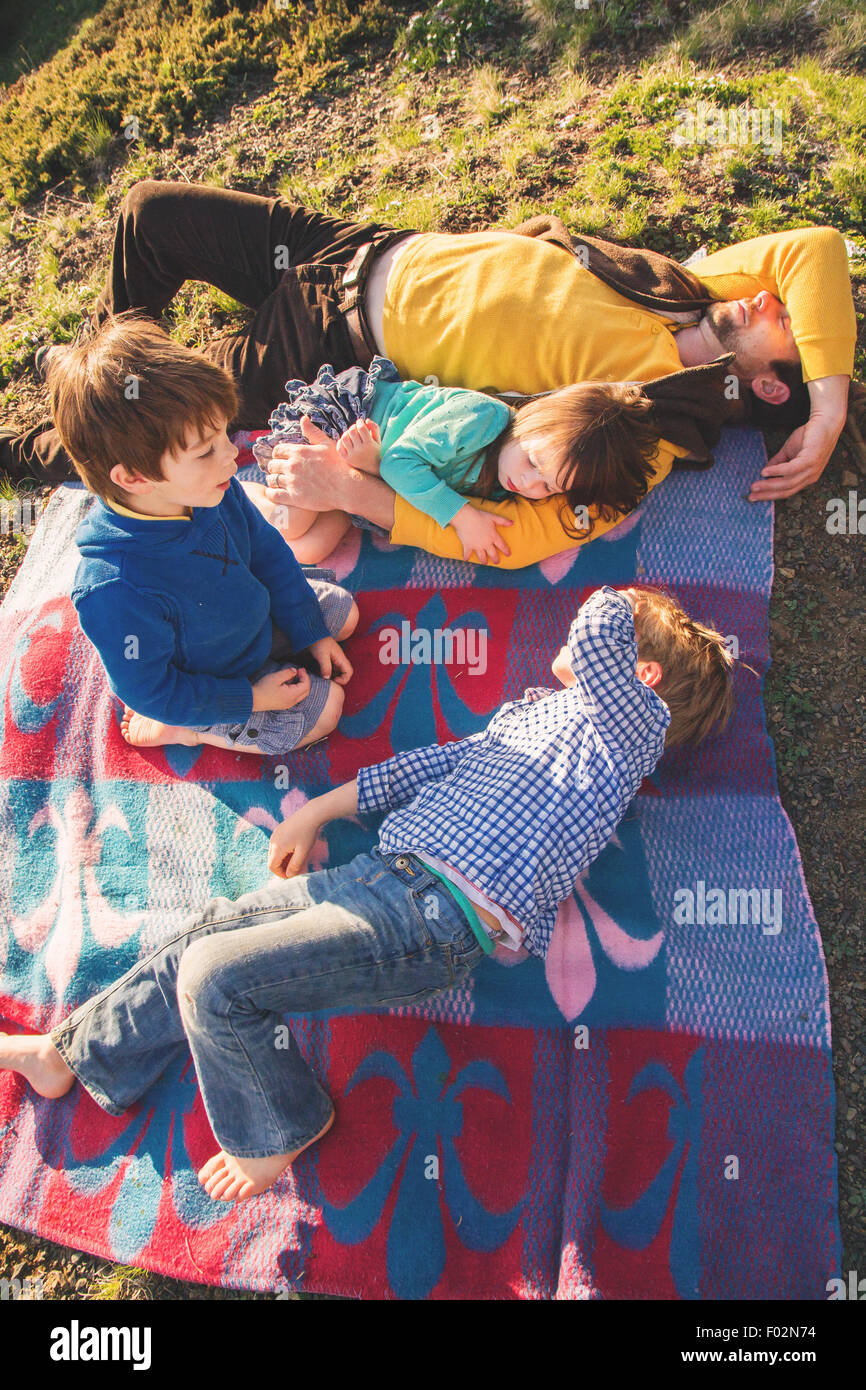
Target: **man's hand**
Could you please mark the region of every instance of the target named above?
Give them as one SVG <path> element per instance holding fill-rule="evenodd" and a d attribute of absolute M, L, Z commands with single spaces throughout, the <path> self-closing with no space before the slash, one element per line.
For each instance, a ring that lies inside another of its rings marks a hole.
<path fill-rule="evenodd" d="M 305 698 L 310 692 L 309 674 L 303 669 L 290 666 L 264 676 L 252 686 L 253 698 L 253 711 L 287 710 Z"/>
<path fill-rule="evenodd" d="M 842 424 L 836 425 L 810 419 L 809 423 L 796 429 L 783 446 L 770 460 L 761 473 L 761 477 L 753 483 L 749 496 L 749 501 L 767 501 L 789 497 L 818 480 L 831 456 L 842 429 Z"/>
<path fill-rule="evenodd" d="M 291 878 L 302 872 L 309 861 L 321 824 L 310 810 L 313 803 L 309 803 L 291 815 L 274 830 L 269 843 L 268 868 L 270 872 L 283 879 Z"/>
<path fill-rule="evenodd" d="M 341 647 L 333 637 L 328 636 L 320 639 L 310 645 L 308 649 L 313 655 L 318 663 L 321 675 L 327 679 L 331 678 L 338 684 L 345 686 L 353 674 L 353 668 Z"/>
<path fill-rule="evenodd" d="M 497 530 L 498 526 L 513 524 L 510 519 L 497 516 L 467 503 L 452 519 L 451 523 L 458 535 L 463 546 L 464 559 L 469 560 L 474 551 L 482 564 L 499 564 L 499 552 L 510 557 L 510 551 L 503 538 Z"/>
<path fill-rule="evenodd" d="M 767 501 L 789 497 L 817 481 L 828 463 L 845 423 L 849 382 L 847 375 L 819 379 L 808 384 L 812 406 L 809 421 L 793 432 L 781 449 L 770 460 L 752 486 L 749 501 Z"/>
<path fill-rule="evenodd" d="M 281 442 L 276 445 L 268 465 L 268 485 L 265 496 L 279 505 L 291 505 L 318 510 L 339 509 L 342 505 L 335 495 L 335 473 L 342 476 L 346 467 L 337 449 L 336 441 L 319 429 L 308 417 L 304 416 L 299 423 L 306 443 Z"/>
<path fill-rule="evenodd" d="M 267 499 L 278 506 L 292 506 L 318 511 L 342 510 L 362 516 L 391 532 L 394 524 L 394 491 L 380 478 L 350 467 L 340 456 L 336 442 L 316 427 L 308 417 L 303 417 L 300 423 L 307 443 L 279 443 L 268 463 L 268 485 L 264 492 Z"/>

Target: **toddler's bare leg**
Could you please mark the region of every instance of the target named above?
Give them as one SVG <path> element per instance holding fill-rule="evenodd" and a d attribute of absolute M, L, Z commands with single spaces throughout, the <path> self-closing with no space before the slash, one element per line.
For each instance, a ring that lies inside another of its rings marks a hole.
<path fill-rule="evenodd" d="M 253 503 L 269 523 L 276 527 L 288 543 L 306 535 L 310 528 L 321 514 L 317 511 L 294 506 L 277 504 L 268 499 L 265 494 L 266 490 L 263 484 L 252 481 L 242 481 L 241 485 Z"/>
<path fill-rule="evenodd" d="M 347 512 L 335 510 L 315 514 L 317 519 L 303 536 L 290 541 L 290 548 L 300 564 L 318 564 L 331 555 L 352 524 Z"/>

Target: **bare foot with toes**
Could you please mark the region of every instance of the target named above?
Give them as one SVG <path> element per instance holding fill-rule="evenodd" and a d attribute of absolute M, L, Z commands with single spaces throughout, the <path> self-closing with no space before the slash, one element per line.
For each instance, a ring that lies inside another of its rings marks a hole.
<path fill-rule="evenodd" d="M 372 421 L 364 419 L 357 421 L 338 438 L 336 445 L 337 451 L 348 465 L 369 473 L 378 474 L 381 455 L 380 442 L 380 433 L 377 425 Z"/>
<path fill-rule="evenodd" d="M 121 731 L 125 740 L 132 746 L 150 748 L 173 744 L 182 744 L 188 746 L 196 746 L 200 741 L 197 731 L 179 726 L 170 726 L 148 717 L 136 713 L 125 705 L 121 724 Z"/>
<path fill-rule="evenodd" d="M 295 1161 L 309 1147 L 323 1137 L 332 1126 L 334 1119 L 333 1113 L 324 1128 L 306 1144 L 290 1153 L 259 1158 L 235 1157 L 222 1150 L 212 1157 L 199 1171 L 198 1180 L 212 1199 L 223 1201 L 242 1200 L 259 1194 L 271 1186 L 285 1169 Z"/>

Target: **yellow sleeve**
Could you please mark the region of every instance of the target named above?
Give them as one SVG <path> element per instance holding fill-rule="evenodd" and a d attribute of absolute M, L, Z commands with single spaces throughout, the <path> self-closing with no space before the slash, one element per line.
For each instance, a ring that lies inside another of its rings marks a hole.
<path fill-rule="evenodd" d="M 805 381 L 853 372 L 856 337 L 856 321 L 844 238 L 833 228 L 825 226 L 806 228 L 754 238 L 722 249 L 707 256 L 693 267 L 693 272 L 717 300 L 752 297 L 763 288 L 784 303 L 790 315 L 792 330 L 800 354 Z"/>
<path fill-rule="evenodd" d="M 513 520 L 513 526 L 498 528 L 511 553 L 507 556 L 501 555 L 498 568 L 516 569 L 531 565 L 595 539 L 621 522 L 625 514 L 619 514 L 608 522 L 597 520 L 591 536 L 575 540 L 566 534 L 559 519 L 562 502 L 560 495 L 542 501 L 520 498 L 497 503 L 468 498 L 469 503 Z M 394 526 L 389 538 L 392 544 L 415 546 L 441 557 L 463 560 L 463 547 L 453 526 L 443 528 L 396 493 Z M 671 472 L 674 456 L 683 452 L 662 441 L 658 450 L 654 475 L 649 481 L 650 490 Z"/>

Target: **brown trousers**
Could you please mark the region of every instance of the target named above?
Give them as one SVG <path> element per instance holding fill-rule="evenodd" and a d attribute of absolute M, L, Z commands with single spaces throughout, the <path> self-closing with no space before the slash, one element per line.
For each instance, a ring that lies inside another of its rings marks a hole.
<path fill-rule="evenodd" d="M 214 340 L 202 352 L 231 375 L 240 392 L 240 410 L 230 429 L 265 427 L 289 379 L 313 380 L 321 364 L 330 361 L 336 372 L 352 365 L 366 366 L 350 337 L 343 313 L 362 289 L 369 262 L 350 297 L 341 282 L 359 247 L 372 240 L 378 249 L 406 234 L 380 224 L 356 224 L 293 205 L 282 199 L 180 182 L 145 180 L 134 185 L 120 207 L 110 268 L 90 323 L 96 329 L 109 315 L 136 307 L 157 320 L 182 284 L 189 279 L 207 282 L 256 311 L 251 323 L 240 332 Z M 0 437 L 0 470 L 16 482 L 60 482 L 77 475 L 50 418 L 15 437 Z"/>

